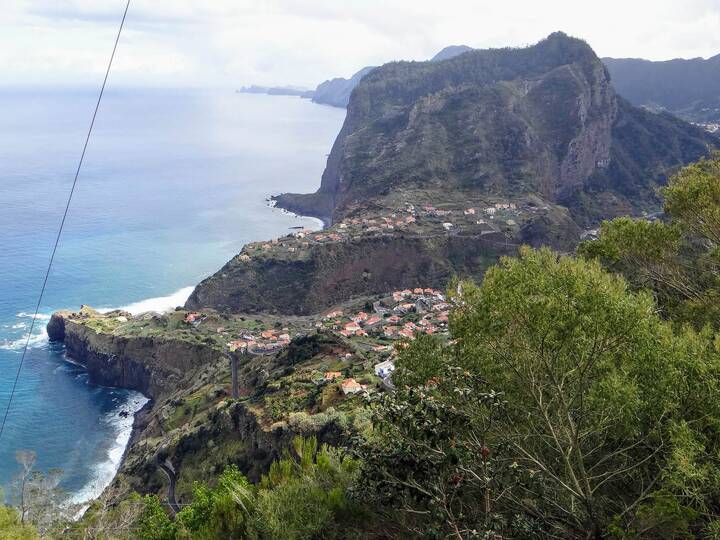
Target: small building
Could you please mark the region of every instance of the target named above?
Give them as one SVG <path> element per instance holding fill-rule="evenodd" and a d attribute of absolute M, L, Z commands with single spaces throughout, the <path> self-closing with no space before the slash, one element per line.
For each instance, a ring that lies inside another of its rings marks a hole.
<path fill-rule="evenodd" d="M 464 215 L 475 215 L 476 212 L 474 208 L 469 208 L 464 211 Z"/>
<path fill-rule="evenodd" d="M 415 334 L 413 330 L 405 328 L 403 328 L 397 332 L 398 335 L 404 337 L 408 339 L 413 339 L 415 338 Z"/>
<path fill-rule="evenodd" d="M 350 378 L 342 381 L 341 384 L 341 388 L 344 395 L 353 394 L 360 392 L 366 389 L 366 385 L 359 384 L 354 378 Z"/>
<path fill-rule="evenodd" d="M 344 330 L 352 333 L 356 332 L 362 328 L 355 322 L 351 322 L 344 325 Z"/>
<path fill-rule="evenodd" d="M 375 374 L 379 377 L 384 379 L 386 377 L 395 370 L 395 366 L 392 360 L 386 360 L 379 363 L 374 366 Z"/>
<path fill-rule="evenodd" d="M 324 372 L 324 380 L 327 381 L 331 381 L 342 376 L 341 372 L 334 371 Z"/>
<path fill-rule="evenodd" d="M 496 208 L 492 207 L 489 207 L 485 209 L 485 213 L 490 216 L 494 215 L 496 212 Z"/>

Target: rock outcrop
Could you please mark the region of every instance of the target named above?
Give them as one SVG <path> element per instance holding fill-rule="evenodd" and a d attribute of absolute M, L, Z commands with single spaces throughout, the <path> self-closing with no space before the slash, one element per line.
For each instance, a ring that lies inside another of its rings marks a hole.
<path fill-rule="evenodd" d="M 169 394 L 177 388 L 181 381 L 203 367 L 211 364 L 220 358 L 219 352 L 207 346 L 152 336 L 133 336 L 117 335 L 102 328 L 83 323 L 84 319 L 93 313 L 61 311 L 53 314 L 47 328 L 49 339 L 64 342 L 67 355 L 88 369 L 90 383 L 124 388 L 138 391 L 155 400 Z"/>
<path fill-rule="evenodd" d="M 276 198 L 279 206 L 304 214 L 315 215 L 332 223 L 348 215 L 358 206 L 407 188 L 431 190 L 440 194 L 448 190 L 511 196 L 520 193 L 535 193 L 554 203 L 567 205 L 578 224 L 588 225 L 630 210 L 636 212 L 658 205 L 655 187 L 665 181 L 668 169 L 700 158 L 717 139 L 698 128 L 657 115 L 642 113 L 616 95 L 606 69 L 589 46 L 581 41 L 557 32 L 534 46 L 522 49 L 474 50 L 441 62 L 393 62 L 368 73 L 351 94 L 346 121 L 333 147 L 318 192 L 311 195 L 284 194 Z M 592 212 L 584 203 L 591 198 Z"/>

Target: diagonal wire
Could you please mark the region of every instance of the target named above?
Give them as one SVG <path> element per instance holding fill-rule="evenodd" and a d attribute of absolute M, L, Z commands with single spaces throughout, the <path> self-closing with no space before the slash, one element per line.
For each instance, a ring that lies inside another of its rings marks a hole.
<path fill-rule="evenodd" d="M 68 214 L 90 139 L 108 79 L 130 4 L 130 0 L 127 1 L 117 35 L 94 111 L 75 175 L 55 241 L 35 310 L 26 342 L 23 351 L 9 398 L 0 427 L 0 439 L 2 436 L 15 393 L 24 361 L 28 350 L 31 337 L 45 292 L 51 270 Z"/>

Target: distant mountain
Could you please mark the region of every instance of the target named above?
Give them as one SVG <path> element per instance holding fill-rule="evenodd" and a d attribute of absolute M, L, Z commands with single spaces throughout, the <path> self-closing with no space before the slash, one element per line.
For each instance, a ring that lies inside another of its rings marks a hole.
<path fill-rule="evenodd" d="M 254 85 L 242 88 L 237 92 L 244 93 L 254 93 L 276 95 L 289 95 L 312 99 L 313 102 L 341 108 L 347 107 L 351 93 L 363 77 L 373 71 L 378 66 L 368 66 L 363 68 L 348 79 L 339 77 L 324 81 L 314 91 L 290 86 L 284 87 L 270 87 Z M 454 45 L 444 48 L 430 60 L 436 62 L 446 60 L 473 49 L 464 45 Z"/>
<path fill-rule="evenodd" d="M 717 138 L 670 115 L 642 111 L 616 95 L 606 69 L 587 43 L 557 32 L 534 46 L 521 49 L 474 50 L 442 62 L 391 62 L 366 74 L 351 94 L 346 121 L 331 151 L 318 193 L 307 195 L 281 195 L 278 205 L 305 215 L 315 215 L 334 222 L 357 210 L 408 190 L 430 193 L 440 201 L 449 192 L 511 197 L 523 193 L 535 193 L 551 203 L 566 206 L 579 226 L 589 226 L 604 218 L 656 208 L 658 203 L 657 189 L 671 168 L 695 160 L 707 153 L 707 145 L 720 143 Z"/>
<path fill-rule="evenodd" d="M 347 106 L 350 95 L 362 78 L 376 68 L 376 66 L 368 66 L 355 73 L 350 79 L 340 78 L 335 78 L 324 82 L 319 85 L 312 96 L 312 101 L 316 103 L 329 105 L 343 108 Z"/>
<path fill-rule="evenodd" d="M 253 85 L 251 86 L 243 87 L 236 91 L 239 93 L 261 94 L 278 95 L 295 96 L 311 98 L 314 92 L 311 90 L 291 86 L 273 87 Z"/>
<path fill-rule="evenodd" d="M 699 58 L 686 60 L 680 59 L 657 62 L 639 59 L 622 59 L 604 58 L 603 61 L 609 70 L 614 86 L 618 93 L 636 105 L 646 107 L 652 110 L 666 110 L 688 121 L 703 123 L 720 123 L 720 54 L 706 60 Z"/>
<path fill-rule="evenodd" d="M 446 47 L 436 54 L 431 60 L 431 61 L 435 62 L 447 60 L 455 57 L 466 52 L 473 50 L 471 47 L 464 45 L 453 45 Z"/>
<path fill-rule="evenodd" d="M 376 69 L 376 65 L 363 68 L 349 79 L 341 78 L 335 78 L 321 83 L 317 88 L 312 99 L 315 103 L 327 104 L 332 106 L 346 108 L 349 101 L 350 95 L 353 90 L 364 76 Z M 449 59 L 473 49 L 464 45 L 453 45 L 444 48 L 433 57 L 431 61 L 436 62 Z"/>

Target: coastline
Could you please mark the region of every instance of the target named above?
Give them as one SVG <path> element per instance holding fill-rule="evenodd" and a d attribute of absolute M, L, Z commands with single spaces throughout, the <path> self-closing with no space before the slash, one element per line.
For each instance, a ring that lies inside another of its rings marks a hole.
<path fill-rule="evenodd" d="M 299 213 L 283 205 L 281 199 L 285 194 L 269 196 L 266 200 L 267 206 L 273 209 L 279 210 L 283 213 L 298 218 L 312 220 L 321 224 L 320 228 L 318 230 L 324 229 L 332 225 L 330 218 L 318 215 L 304 214 Z"/>
<path fill-rule="evenodd" d="M 82 509 L 75 518 L 80 519 L 93 500 L 99 498 L 114 482 L 127 457 L 131 447 L 138 439 L 143 431 L 150 424 L 156 402 L 153 396 L 140 393 L 146 401 L 141 407 L 132 414 L 133 418 L 129 436 L 123 448 L 121 457 L 114 466 L 114 472 L 102 489 L 85 500 L 76 500 L 75 503 L 81 505 Z M 117 310 L 126 311 L 134 315 L 150 312 L 161 313 L 170 311 L 184 304 L 196 286 L 188 286 L 165 296 L 150 298 L 131 303 L 120 308 L 104 307 L 98 309 L 101 314 Z M 315 223 L 317 227 L 310 227 L 314 230 L 322 230 L 330 225 L 327 220 L 314 216 L 301 215 L 276 205 L 273 197 L 266 199 L 267 205 L 270 209 L 278 210 L 284 214 L 299 219 L 309 220 Z M 66 354 L 66 360 L 87 370 L 88 366 Z M 124 390 L 131 390 L 120 386 L 109 386 L 113 388 L 120 388 Z M 87 488 L 85 488 L 74 494 L 75 498 Z M 73 501 L 73 496 L 69 499 Z"/>
<path fill-rule="evenodd" d="M 76 514 L 75 519 L 80 519 L 92 501 L 100 497 L 115 480 L 126 459 L 129 449 L 149 422 L 155 402 L 154 397 L 141 392 L 119 386 L 95 385 L 107 388 L 115 388 L 137 392 L 138 396 L 142 396 L 144 403 L 140 408 L 130 413 L 132 417 L 132 421 L 127 439 L 122 447 L 122 451 L 119 459 L 113 459 L 112 452 L 119 448 L 110 448 L 107 461 L 98 463 L 97 467 L 110 466 L 114 470 L 104 481 L 99 478 L 92 479 L 79 490 L 70 494 L 68 500 L 81 506 L 81 510 Z M 150 298 L 131 303 L 120 308 L 101 308 L 97 311 L 104 313 L 119 310 L 126 311 L 135 315 L 150 311 L 160 313 L 167 312 L 184 303 L 194 287 L 185 287 L 168 295 Z M 80 367 L 87 371 L 89 367 L 77 359 L 72 357 L 66 351 L 64 358 L 66 362 Z M 127 428 L 120 427 L 116 435 L 116 439 L 124 436 Z M 128 402 L 117 410 L 117 414 L 127 409 L 133 398 L 130 398 Z M 44 339 L 49 339 L 45 325 L 43 329 Z"/>

